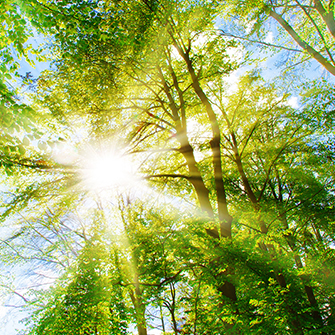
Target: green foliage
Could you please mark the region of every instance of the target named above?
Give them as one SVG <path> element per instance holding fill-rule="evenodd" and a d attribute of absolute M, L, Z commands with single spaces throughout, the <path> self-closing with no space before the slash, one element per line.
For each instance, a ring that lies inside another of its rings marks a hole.
<path fill-rule="evenodd" d="M 331 334 L 334 328 L 334 179 L 333 86 L 328 80 L 317 80 L 301 89 L 301 107 L 291 108 L 288 88 L 263 80 L 258 72 L 246 72 L 237 79 L 236 89 L 232 83 L 232 71 L 243 68 L 233 53 L 243 53 L 237 41 L 229 40 L 218 34 L 216 25 L 223 10 L 234 6 L 242 25 L 257 19 L 254 31 L 262 33 L 261 26 L 266 17 L 279 8 L 282 17 L 292 20 L 300 37 L 316 48 L 317 44 L 294 15 L 306 5 L 274 4 L 256 1 L 220 3 L 216 1 L 31 1 L 20 4 L 34 27 L 51 36 L 50 51 L 54 60 L 53 67 L 39 76 L 33 99 L 34 110 L 20 105 L 4 85 L 1 106 L 4 129 L 14 127 L 17 136 L 3 135 L 1 161 L 7 175 L 14 174 L 7 186 L 13 194 L 3 196 L 5 205 L 0 217 L 11 233 L 1 244 L 4 260 L 10 264 L 38 264 L 36 260 L 57 264 L 49 268 L 59 277 L 46 292 L 28 291 L 32 314 L 26 334 L 126 334 L 136 327 L 139 335 L 147 335 L 149 328 L 160 326 L 165 333 L 206 334 Z M 139 181 L 131 192 L 121 190 L 117 196 L 107 189 L 91 191 L 83 179 L 85 151 L 106 146 L 112 142 L 137 162 Z M 60 164 L 55 157 L 62 142 L 78 152 L 70 163 Z M 307 15 L 309 24 L 323 24 L 313 7 Z M 324 56 L 327 51 L 332 36 L 329 32 L 318 52 Z M 323 25 L 319 37 L 327 32 Z"/>
<path fill-rule="evenodd" d="M 255 43 L 262 47 L 270 47 L 274 51 L 286 51 L 285 60 L 283 63 L 287 69 L 296 68 L 299 63 L 303 63 L 307 60 L 312 59 L 322 65 L 324 69 L 335 76 L 334 49 L 335 26 L 334 15 L 334 8 L 331 2 L 328 3 L 318 0 L 312 2 L 308 1 L 268 1 L 248 0 L 246 1 L 225 1 L 222 5 L 222 10 L 225 16 L 232 17 L 237 16 L 238 20 L 237 24 L 245 28 L 243 36 L 241 36 L 241 30 L 238 34 L 241 40 L 248 41 Z M 269 19 L 271 23 L 275 25 L 276 31 L 268 29 Z M 275 42 L 267 41 L 268 36 L 273 36 L 275 31 Z M 225 31 L 224 34 L 230 36 L 229 32 Z M 289 64 L 293 66 L 287 66 Z"/>
<path fill-rule="evenodd" d="M 28 334 L 85 334 L 89 333 L 110 334 L 110 324 L 111 320 L 110 303 L 110 291 L 111 289 L 108 277 L 108 255 L 103 244 L 99 239 L 92 237 L 92 239 L 87 241 L 80 253 L 75 265 L 72 265 L 72 269 L 67 271 L 54 290 L 51 298 L 49 298 L 48 304 L 34 313 L 35 315 L 32 320 L 34 324 Z"/>
<path fill-rule="evenodd" d="M 25 45 L 28 39 L 31 35 L 31 28 L 27 20 L 22 14 L 20 9 L 16 1 L 6 0 L 1 0 L 1 5 L 0 22 L 2 23 L 0 33 L 1 33 L 0 48 L 0 58 L 2 63 L 0 67 L 0 78 L 2 86 L 5 82 L 5 80 L 12 80 L 12 74 L 15 73 L 18 68 L 17 58 L 25 57 L 29 61 L 27 50 L 31 49 Z M 12 53 L 13 48 L 18 53 L 16 55 Z"/>

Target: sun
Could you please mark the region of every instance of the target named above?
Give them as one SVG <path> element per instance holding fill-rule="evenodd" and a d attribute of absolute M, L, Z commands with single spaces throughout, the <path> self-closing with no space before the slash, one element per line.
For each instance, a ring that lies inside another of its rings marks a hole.
<path fill-rule="evenodd" d="M 81 177 L 86 187 L 93 191 L 108 190 L 123 187 L 130 187 L 135 181 L 135 179 L 133 163 L 123 155 L 115 150 L 106 150 L 108 151 L 100 152 L 95 151 L 87 155 L 83 161 L 81 172 Z"/>

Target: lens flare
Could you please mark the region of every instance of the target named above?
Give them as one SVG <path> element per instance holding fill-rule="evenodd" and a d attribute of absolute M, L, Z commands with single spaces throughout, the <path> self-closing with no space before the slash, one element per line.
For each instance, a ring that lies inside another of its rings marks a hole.
<path fill-rule="evenodd" d="M 115 188 L 131 186 L 135 180 L 132 162 L 117 152 L 112 150 L 105 152 L 95 152 L 84 159 L 82 171 L 82 178 L 86 186 L 91 190 L 97 191 L 102 190 L 107 190 Z"/>

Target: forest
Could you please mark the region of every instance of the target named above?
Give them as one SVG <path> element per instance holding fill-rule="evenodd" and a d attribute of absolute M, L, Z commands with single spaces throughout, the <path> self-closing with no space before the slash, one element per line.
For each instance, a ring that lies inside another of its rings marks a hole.
<path fill-rule="evenodd" d="M 191 334 L 195 335 L 254 334 L 268 335 L 303 334 L 335 334 L 335 132 L 335 21 L 334 0 L 0 0 L 0 179 L 0 265 L 0 313 L 5 323 L 22 315 L 19 326 L 5 328 L 6 334 L 45 335 L 126 335 Z"/>

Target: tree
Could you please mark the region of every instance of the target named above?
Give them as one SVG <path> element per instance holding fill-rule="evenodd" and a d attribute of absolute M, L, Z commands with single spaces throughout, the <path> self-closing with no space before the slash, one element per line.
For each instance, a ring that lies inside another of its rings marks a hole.
<path fill-rule="evenodd" d="M 78 258 L 76 267 L 72 265 L 72 270 L 67 270 L 66 276 L 59 282 L 46 306 L 36 311 L 30 333 L 35 334 L 110 334 L 110 324 L 112 320 L 110 309 L 110 287 L 107 274 L 109 269 L 104 266 L 109 258 L 104 250 L 104 246 L 99 239 L 94 236 L 86 242 Z"/>
<path fill-rule="evenodd" d="M 335 32 L 334 9 L 332 1 L 329 2 L 317 0 L 315 1 L 246 1 L 232 2 L 228 3 L 230 9 L 241 18 L 253 26 L 250 32 L 250 36 L 254 35 L 263 36 L 267 31 L 262 31 L 262 27 L 264 23 L 269 17 L 279 25 L 278 37 L 286 42 L 286 36 L 289 35 L 291 40 L 285 43 L 289 48 L 283 46 L 284 49 L 289 50 L 292 41 L 302 49 L 303 53 L 303 57 L 301 61 L 312 58 L 324 67 L 330 74 L 335 75 L 334 51 L 333 49 Z M 296 50 L 290 49 L 296 53 Z"/>
<path fill-rule="evenodd" d="M 90 259 L 88 268 L 80 259 L 87 256 L 84 246 L 79 257 L 78 270 L 86 274 L 65 283 L 65 293 L 55 295 L 61 301 L 59 309 L 51 306 L 37 323 L 42 330 L 55 314 L 64 319 L 68 299 L 85 303 L 89 312 L 112 296 L 119 314 L 115 316 L 102 305 L 102 319 L 86 327 L 86 317 L 76 324 L 69 323 L 70 330 L 93 332 L 96 325 L 109 332 L 108 320 L 131 317 L 140 335 L 146 334 L 150 323 L 149 310 L 160 311 L 163 326 L 168 314 L 175 334 L 179 332 L 178 318 L 183 316 L 183 330 L 194 333 L 249 333 L 276 334 L 332 333 L 333 327 L 333 301 L 334 287 L 321 277 L 331 276 L 333 266 L 332 233 L 333 194 L 334 180 L 331 174 L 333 148 L 326 144 L 334 137 L 329 126 L 325 135 L 320 128 L 331 119 L 332 90 L 330 86 L 316 109 L 311 107 L 318 98 L 317 88 L 305 95 L 312 102 L 299 110 L 288 105 L 289 95 L 285 89 L 264 81 L 257 72 L 250 72 L 240 77 L 237 90 L 230 92 L 227 77 L 240 65 L 228 54 L 235 51 L 238 43 L 221 37 L 214 25 L 222 10 L 215 1 L 204 1 L 52 2 L 41 3 L 30 0 L 23 8 L 36 26 L 54 35 L 52 50 L 57 57 L 54 70 L 46 72 L 39 78 L 36 107 L 49 109 L 58 122 L 58 129 L 74 123 L 77 117 L 87 127 L 90 143 L 106 141 L 113 137 L 125 153 L 134 157 L 140 162 L 140 173 L 153 189 L 190 203 L 192 207 L 179 205 L 179 215 L 169 221 L 167 213 L 155 214 L 142 204 L 139 208 L 121 205 L 123 232 L 114 236 L 111 260 L 103 266 L 114 268 L 107 275 L 113 283 L 102 285 L 91 269 L 101 266 Z M 57 163 L 50 157 L 44 157 L 44 165 L 33 165 L 33 157 L 27 158 L 22 168 L 34 167 L 31 173 L 41 182 L 18 193 L 8 205 L 7 217 L 15 210 L 29 210 L 29 202 L 47 199 L 57 212 L 63 205 L 62 219 L 66 219 L 76 206 L 104 207 L 80 187 L 80 161 L 66 165 Z M 109 245 L 105 230 L 97 235 L 99 243 Z M 76 291 L 83 285 L 91 288 L 78 297 Z M 73 314 L 80 317 L 84 314 L 79 305 Z M 317 260 L 325 260 L 324 267 L 314 265 Z M 57 333 L 63 327 L 52 320 Z M 46 177 L 39 176 L 37 169 L 42 167 Z M 126 236 L 127 246 L 121 246 L 122 236 Z M 51 197 L 52 189 L 63 193 Z M 113 222 L 109 216 L 99 222 Z M 248 11 L 251 4 L 243 2 Z M 79 25 L 77 30 L 70 18 Z"/>

